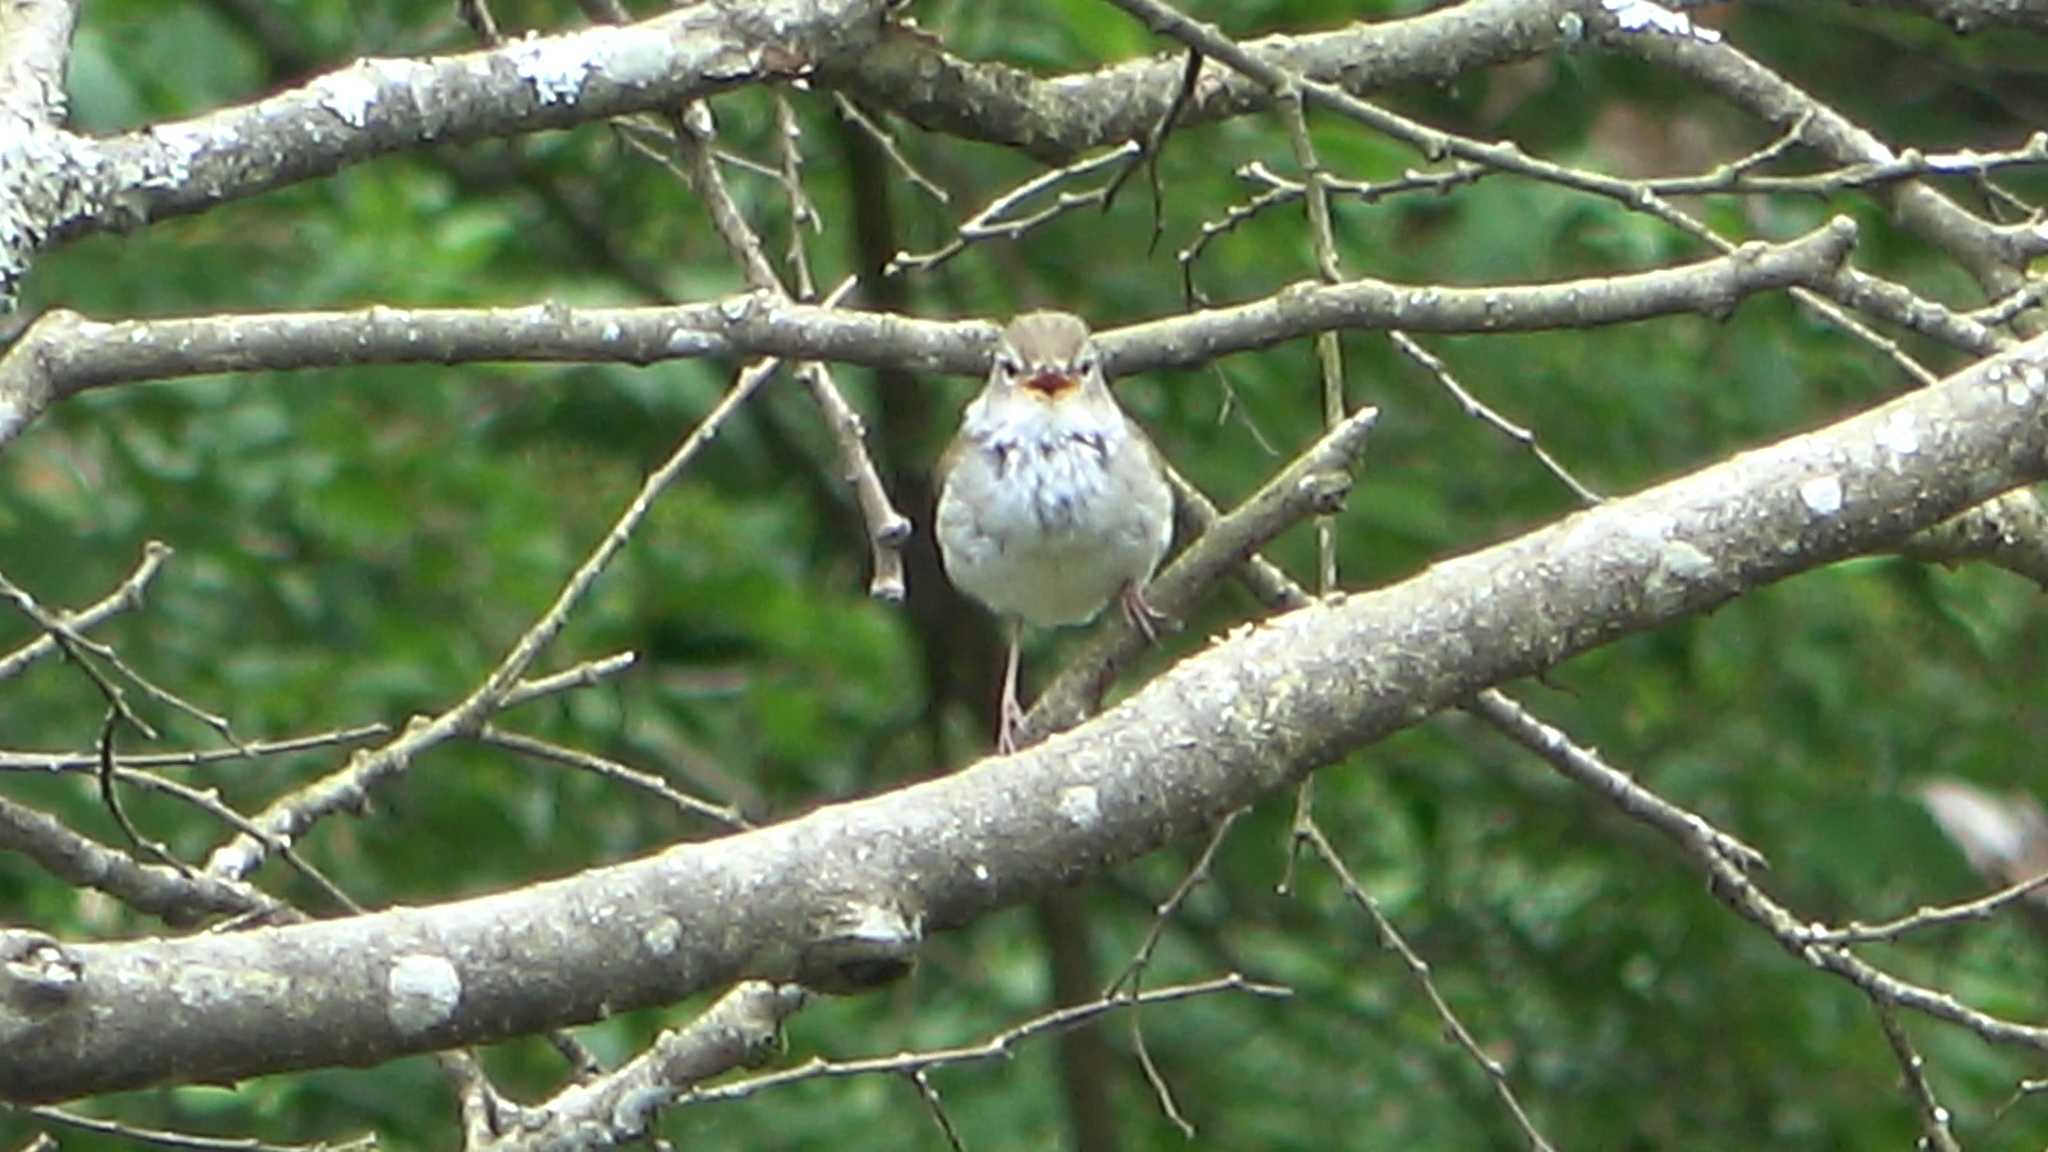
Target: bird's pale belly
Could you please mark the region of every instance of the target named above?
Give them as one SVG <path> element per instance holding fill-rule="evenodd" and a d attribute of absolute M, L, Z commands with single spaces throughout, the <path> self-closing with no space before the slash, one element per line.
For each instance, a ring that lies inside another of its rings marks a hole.
<path fill-rule="evenodd" d="M 1114 495 L 1099 451 L 1083 449 L 1041 454 L 1030 444 L 1003 461 L 1000 479 L 988 486 L 983 505 L 972 514 L 969 530 L 955 533 L 945 558 L 949 577 L 957 586 L 999 613 L 1019 617 L 1036 626 L 1072 625 L 1091 621 L 1127 582 L 1144 583 L 1165 547 L 1164 533 L 1147 524 L 1131 500 Z M 968 520 L 963 507 L 940 508 L 942 522 L 957 514 Z"/>
<path fill-rule="evenodd" d="M 951 575 L 955 583 L 999 613 L 1017 616 L 1038 627 L 1078 624 L 1092 620 L 1125 583 L 1142 577 L 1142 560 L 1134 560 L 1128 547 L 1120 548 L 1111 540 L 1071 533 L 1047 534 L 1029 530 L 1014 535 L 991 536 L 986 552 L 976 548 L 956 556 Z"/>

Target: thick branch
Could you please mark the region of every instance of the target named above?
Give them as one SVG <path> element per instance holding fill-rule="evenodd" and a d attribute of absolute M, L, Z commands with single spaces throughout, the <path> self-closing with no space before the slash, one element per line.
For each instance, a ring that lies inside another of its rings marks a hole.
<path fill-rule="evenodd" d="M 23 854 L 66 882 L 103 891 L 142 912 L 166 918 L 175 923 L 191 923 L 209 913 L 273 912 L 278 904 L 250 886 L 197 874 L 185 874 L 164 865 L 146 865 L 73 831 L 51 816 L 0 797 L 0 847 Z"/>
<path fill-rule="evenodd" d="M 1043 79 L 1004 64 L 962 60 L 925 36 L 907 32 L 886 37 L 866 53 L 836 57 L 821 64 L 820 79 L 931 130 L 966 138 L 1017 146 L 1048 162 L 1063 163 L 1090 149 L 1144 138 L 1160 120 L 1180 88 L 1185 61 L 1177 56 L 1126 62 L 1093 71 Z M 1559 18 L 1585 5 L 1583 0 L 1472 0 L 1409 19 L 1357 25 L 1326 33 L 1268 37 L 1247 42 L 1245 48 L 1272 65 L 1357 93 L 1405 83 L 1446 84 L 1472 70 L 1549 51 L 1560 41 Z M 1266 86 L 1236 74 L 1213 70 L 1205 74 L 1177 123 L 1202 124 L 1269 107 L 1274 98 Z"/>
<path fill-rule="evenodd" d="M 71 200 L 68 192 L 47 178 L 44 171 L 61 162 L 65 101 L 64 76 L 77 15 L 78 0 L 21 0 L 0 6 L 0 315 L 13 310 L 13 287 L 27 267 L 30 256 L 50 232 L 50 220 Z"/>
<path fill-rule="evenodd" d="M 40 1101 L 173 1079 L 217 1081 L 301 1067 L 368 1063 L 411 1052 L 504 1038 L 680 997 L 746 977 L 807 983 L 850 975 L 820 963 L 865 949 L 898 969 L 921 932 L 953 927 L 1203 831 L 1224 815 L 1342 755 L 1506 680 L 1534 673 L 1610 640 L 1708 610 L 1756 586 L 1896 541 L 1995 494 L 2048 475 L 2048 338 L 1859 416 L 1747 454 L 1628 499 L 1619 499 L 1369 595 L 1334 598 L 1222 639 L 1089 723 L 1009 757 L 868 800 L 821 809 L 787 823 L 484 899 L 245 933 L 68 947 L 60 957 L 77 975 L 21 994 L 0 986 L 0 1097 Z M 2010 1024 L 1993 1038 L 2048 1051 L 2048 1029 Z"/>
<path fill-rule="evenodd" d="M 63 80 L 77 17 L 78 0 L 17 0 L 0 9 L 0 127 L 24 123 L 58 123 L 64 118 L 66 103 Z"/>
<path fill-rule="evenodd" d="M 881 0 L 755 0 L 744 4 L 695 4 L 639 23 L 518 40 L 490 50 L 426 59 L 368 59 L 259 101 L 99 141 L 55 131 L 29 137 L 35 151 L 16 158 L 15 133 L 0 131 L 0 212 L 22 214 L 19 233 L 0 226 L 0 306 L 36 248 L 47 241 L 195 211 L 333 172 L 368 159 L 432 144 L 559 128 L 627 113 L 677 105 L 738 86 L 805 77 L 825 56 L 861 50 L 881 29 Z"/>
<path fill-rule="evenodd" d="M 573 309 L 552 304 L 511 309 L 372 309 L 102 323 L 66 311 L 46 314 L 0 360 L 0 447 L 55 402 L 92 388 L 206 373 L 314 368 L 373 363 L 460 363 L 490 361 L 653 363 L 677 358 L 769 355 L 971 375 L 985 372 L 996 332 L 982 321 L 945 322 L 792 303 L 770 293 L 662 308 Z M 1473 288 L 1409 287 L 1364 278 L 1337 285 L 1301 283 L 1257 301 L 1169 318 L 1101 335 L 1107 370 L 1120 376 L 1155 368 L 1192 366 L 1231 352 L 1263 348 L 1314 333 L 1343 328 L 1497 332 L 1605 325 L 1685 312 L 1723 315 L 1751 294 L 1824 282 L 1836 272 L 1854 242 L 1855 228 L 1844 218 L 1786 244 L 1750 244 L 1728 255 L 1670 269 L 1537 285 Z"/>

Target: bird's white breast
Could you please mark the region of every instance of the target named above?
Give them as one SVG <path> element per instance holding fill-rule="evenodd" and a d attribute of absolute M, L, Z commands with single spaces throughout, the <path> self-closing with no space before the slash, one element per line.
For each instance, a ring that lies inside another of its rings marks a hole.
<path fill-rule="evenodd" d="M 938 508 L 938 534 L 950 580 L 996 611 L 1041 626 L 1077 624 L 1093 619 L 1127 582 L 1146 582 L 1170 542 L 1171 517 L 1157 514 L 1157 494 L 1131 491 L 1131 468 L 1113 466 L 1118 454 L 1146 452 L 1146 446 L 1133 438 L 1120 413 L 1112 409 L 1106 415 L 1058 421 L 1007 421 L 971 412 L 964 430 L 969 442 L 949 477 Z"/>

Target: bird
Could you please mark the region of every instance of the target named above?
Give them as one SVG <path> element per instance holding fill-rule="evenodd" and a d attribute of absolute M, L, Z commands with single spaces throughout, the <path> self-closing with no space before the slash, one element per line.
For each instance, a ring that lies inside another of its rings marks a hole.
<path fill-rule="evenodd" d="M 1174 498 L 1162 459 L 1149 438 L 1115 401 L 1086 322 L 1069 312 L 1039 311 L 1018 315 L 1003 328 L 986 384 L 963 411 L 958 433 L 940 461 L 935 533 L 947 577 L 954 586 L 1008 621 L 1008 646 L 997 734 L 998 753 L 1012 754 L 1022 713 L 1017 690 L 1022 626 L 1057 627 L 1089 623 L 1112 600 L 1119 601 L 1130 623 L 1151 641 L 1165 618 L 1145 599 L 1144 590 L 1171 544 Z"/>

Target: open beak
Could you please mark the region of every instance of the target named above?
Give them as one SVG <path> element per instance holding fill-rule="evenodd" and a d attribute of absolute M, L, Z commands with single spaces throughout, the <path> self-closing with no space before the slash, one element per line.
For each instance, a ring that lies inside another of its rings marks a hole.
<path fill-rule="evenodd" d="M 1079 380 L 1072 375 L 1059 372 L 1042 372 L 1023 380 L 1023 387 L 1050 399 L 1057 398 L 1078 387 Z"/>

